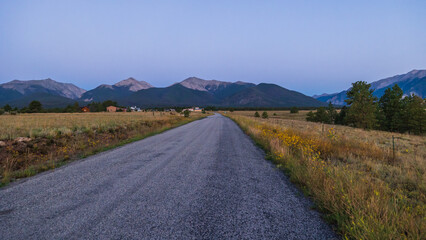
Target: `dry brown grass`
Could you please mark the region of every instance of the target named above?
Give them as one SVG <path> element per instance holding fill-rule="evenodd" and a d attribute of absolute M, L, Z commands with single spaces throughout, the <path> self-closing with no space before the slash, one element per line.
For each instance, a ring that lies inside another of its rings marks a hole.
<path fill-rule="evenodd" d="M 112 113 L 101 112 L 97 113 L 40 113 L 30 114 L 8 115 L 0 115 L 0 140 L 10 139 L 14 139 L 18 137 L 32 137 L 55 136 L 59 130 L 62 133 L 74 132 L 79 129 L 87 129 L 94 128 L 99 129 L 125 125 L 143 121 L 152 121 L 165 120 L 180 116 L 176 115 L 170 115 L 169 113 L 151 112 Z"/>
<path fill-rule="evenodd" d="M 281 118 L 265 119 L 250 117 L 249 113 L 234 112 L 226 114 L 233 119 L 250 135 L 270 153 L 272 159 L 277 163 L 279 167 L 288 172 L 292 180 L 304 188 L 330 220 L 334 222 L 343 236 L 355 239 L 425 239 L 426 229 L 426 179 L 425 175 L 426 167 L 426 138 L 421 136 L 414 136 L 402 134 L 393 134 L 398 138 L 396 142 L 397 149 L 396 160 L 392 157 L 392 133 L 377 131 L 366 131 L 359 129 L 342 126 L 325 125 L 303 121 L 284 119 L 286 115 L 282 113 Z"/>
<path fill-rule="evenodd" d="M 205 116 L 201 114 L 191 114 L 191 118 L 186 118 L 177 114 L 154 112 L 142 113 L 61 113 L 6 115 L 0 116 L 0 139 L 6 146 L 0 147 L 0 186 L 18 178 L 30 176 L 42 171 L 58 167 L 68 161 L 79 158 L 129 142 L 140 139 L 158 132 L 187 123 Z M 18 137 L 30 137 L 31 141 L 18 141 Z"/>

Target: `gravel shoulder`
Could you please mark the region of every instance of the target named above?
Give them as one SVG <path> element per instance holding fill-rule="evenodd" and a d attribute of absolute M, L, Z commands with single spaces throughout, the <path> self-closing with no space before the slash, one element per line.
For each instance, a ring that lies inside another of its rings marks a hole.
<path fill-rule="evenodd" d="M 206 118 L 130 144 L 86 158 L 50 172 L 38 175 L 0 190 L 0 239 L 7 239 L 333 239 L 337 236 L 312 208 L 312 204 L 295 189 L 282 172 L 264 158 L 264 154 L 238 126 L 228 118 L 216 114 Z"/>

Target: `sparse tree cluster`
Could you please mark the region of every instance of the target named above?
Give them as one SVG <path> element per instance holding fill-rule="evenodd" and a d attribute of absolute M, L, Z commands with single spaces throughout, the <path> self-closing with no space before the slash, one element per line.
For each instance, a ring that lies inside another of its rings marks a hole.
<path fill-rule="evenodd" d="M 327 108 L 322 107 L 318 108 L 316 112 L 309 112 L 307 116 L 308 121 L 346 125 L 367 129 L 376 129 L 395 132 L 405 132 L 417 134 L 422 134 L 425 132 L 426 120 L 425 100 L 419 97 L 414 95 L 403 97 L 403 90 L 397 85 L 387 89 L 382 97 L 378 100 L 373 94 L 373 90 L 370 89 L 371 85 L 360 81 L 352 84 L 352 88 L 347 93 L 348 99 L 344 101 L 349 105 L 342 108 L 339 114 L 330 102 Z"/>

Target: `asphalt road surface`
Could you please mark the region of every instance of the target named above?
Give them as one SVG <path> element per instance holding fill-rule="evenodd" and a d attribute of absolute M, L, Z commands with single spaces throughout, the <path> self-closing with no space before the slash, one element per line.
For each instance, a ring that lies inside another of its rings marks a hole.
<path fill-rule="evenodd" d="M 155 136 L 104 152 L 13 184 L 0 190 L 0 239 L 329 239 L 337 237 L 331 229 L 312 208 L 312 204 L 297 191 L 283 174 L 264 158 L 264 153 L 229 119 L 217 114 L 207 118 L 176 128 Z"/>

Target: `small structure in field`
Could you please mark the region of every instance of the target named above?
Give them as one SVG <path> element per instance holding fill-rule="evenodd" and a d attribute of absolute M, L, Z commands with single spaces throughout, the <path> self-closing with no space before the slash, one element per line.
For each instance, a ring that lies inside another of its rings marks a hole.
<path fill-rule="evenodd" d="M 127 112 L 127 110 L 128 109 L 119 107 L 113 106 L 109 106 L 106 108 L 107 112 Z"/>
<path fill-rule="evenodd" d="M 90 112 L 90 108 L 86 106 L 80 108 L 82 112 Z"/>
<path fill-rule="evenodd" d="M 199 107 L 194 107 L 193 110 L 195 112 L 202 112 L 203 109 Z"/>
<path fill-rule="evenodd" d="M 194 107 L 190 108 L 182 109 L 182 113 L 183 112 L 186 110 L 190 111 L 191 112 L 202 112 L 203 109 L 199 107 Z"/>
<path fill-rule="evenodd" d="M 135 106 L 131 107 L 130 106 L 130 111 L 133 112 L 141 112 L 141 109 L 139 107 Z"/>

